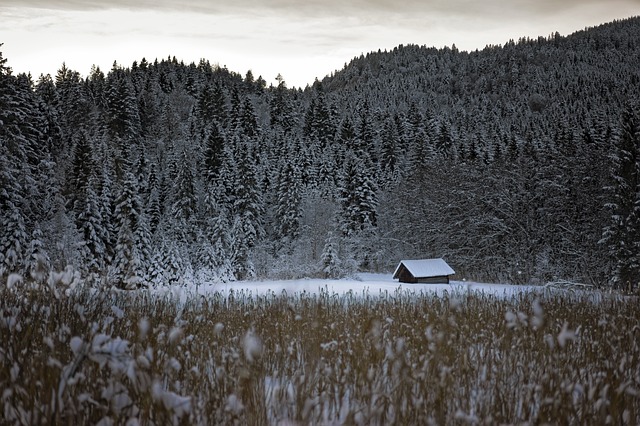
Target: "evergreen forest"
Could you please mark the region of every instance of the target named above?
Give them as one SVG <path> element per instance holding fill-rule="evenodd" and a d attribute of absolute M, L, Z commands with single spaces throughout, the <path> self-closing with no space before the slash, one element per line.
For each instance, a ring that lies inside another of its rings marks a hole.
<path fill-rule="evenodd" d="M 272 86 L 249 71 L 243 75 L 205 60 L 187 64 L 174 57 L 123 65 L 114 62 L 110 71 L 93 67 L 87 77 L 62 65 L 55 76 L 13 74 L 10 59 L 0 55 L 0 280 L 14 274 L 40 281 L 51 271 L 72 270 L 94 285 L 130 288 L 253 279 L 336 278 L 359 272 L 391 272 L 400 259 L 442 257 L 456 270 L 458 279 L 511 283 L 575 282 L 604 287 L 640 288 L 640 17 L 605 24 L 571 34 L 517 40 L 471 52 L 408 44 L 359 56 L 339 70 L 303 88 L 289 88 L 281 75 Z"/>

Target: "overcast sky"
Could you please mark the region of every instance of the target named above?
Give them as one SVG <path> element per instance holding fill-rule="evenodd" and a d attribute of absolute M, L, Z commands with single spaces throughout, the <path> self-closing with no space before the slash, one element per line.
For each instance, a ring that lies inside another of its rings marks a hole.
<path fill-rule="evenodd" d="M 391 49 L 400 44 L 415 44 L 439 47 L 455 45 L 461 50 L 481 49 L 488 44 L 503 44 L 511 38 L 546 36 L 556 31 L 566 35 L 584 28 L 617 19 L 640 15 L 640 0 L 299 0 L 34 0 L 0 0 L 0 49 L 15 73 L 31 72 L 35 80 L 41 73 L 54 75 L 62 63 L 86 76 L 94 63 L 107 72 L 115 61 L 125 66 L 144 57 L 150 61 L 171 55 L 188 63 L 206 59 L 244 75 L 248 69 L 271 83 L 280 72 L 289 86 L 301 87 L 342 67 L 355 56 L 378 49 Z"/>

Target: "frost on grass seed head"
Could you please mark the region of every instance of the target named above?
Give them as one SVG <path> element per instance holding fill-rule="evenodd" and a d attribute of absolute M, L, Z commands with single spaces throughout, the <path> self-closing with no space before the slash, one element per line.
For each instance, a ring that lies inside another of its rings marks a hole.
<path fill-rule="evenodd" d="M 224 329 L 224 325 L 223 324 L 218 322 L 214 326 L 214 330 L 213 328 L 214 333 L 216 336 L 220 336 L 222 333 Z"/>
<path fill-rule="evenodd" d="M 85 346 L 84 342 L 81 337 L 75 336 L 70 340 L 70 347 L 74 355 L 78 355 L 83 349 Z"/>
<path fill-rule="evenodd" d="M 155 381 L 152 386 L 152 396 L 154 401 L 162 404 L 164 408 L 179 418 L 180 418 L 191 413 L 191 398 L 182 396 L 167 390 L 157 381 Z"/>
<path fill-rule="evenodd" d="M 170 330 L 168 338 L 170 344 L 173 345 L 179 344 L 183 337 L 183 332 L 182 328 L 178 327 L 174 327 Z"/>
<path fill-rule="evenodd" d="M 146 338 L 150 328 L 150 323 L 148 319 L 143 317 L 139 320 L 138 325 L 139 336 L 141 340 L 147 339 Z"/>
<path fill-rule="evenodd" d="M 565 347 L 568 341 L 572 341 L 576 339 L 577 335 L 575 331 L 568 328 L 568 323 L 569 322 L 565 321 L 561 330 L 558 336 L 557 337 L 558 344 L 563 348 Z"/>
<path fill-rule="evenodd" d="M 263 347 L 261 339 L 257 336 L 253 330 L 249 330 L 245 335 L 242 342 L 245 358 L 249 363 L 253 363 L 256 360 L 262 356 Z"/>
<path fill-rule="evenodd" d="M 19 274 L 11 273 L 7 278 L 6 285 L 7 289 L 11 290 L 15 287 L 23 282 L 23 277 Z"/>

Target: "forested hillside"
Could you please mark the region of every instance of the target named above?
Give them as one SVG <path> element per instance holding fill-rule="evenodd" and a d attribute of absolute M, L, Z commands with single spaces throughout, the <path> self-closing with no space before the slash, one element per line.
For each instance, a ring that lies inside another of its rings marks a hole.
<path fill-rule="evenodd" d="M 401 258 L 445 257 L 462 278 L 510 282 L 569 280 L 600 285 L 638 285 L 640 276 L 640 17 L 591 28 L 571 35 L 519 40 L 473 52 L 410 45 L 353 59 L 344 69 L 302 90 L 288 89 L 284 80 L 272 87 L 249 72 L 244 76 L 204 61 L 188 65 L 174 58 L 114 65 L 108 72 L 95 68 L 85 77 L 63 65 L 55 76 L 12 75 L 10 58 L 0 59 L 0 278 L 15 272 L 40 281 L 48 271 L 71 267 L 92 282 L 124 288 L 264 277 L 341 276 L 358 270 L 390 271 Z"/>

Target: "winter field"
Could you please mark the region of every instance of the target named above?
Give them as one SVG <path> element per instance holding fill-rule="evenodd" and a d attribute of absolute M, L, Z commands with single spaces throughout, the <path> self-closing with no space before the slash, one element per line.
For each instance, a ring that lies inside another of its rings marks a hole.
<path fill-rule="evenodd" d="M 78 277 L 70 273 L 51 276 L 39 284 L 27 283 L 12 275 L 0 289 L 1 424 L 146 424 L 541 424 L 640 424 L 640 315 L 637 298 L 593 291 L 454 282 L 450 285 L 399 285 L 387 275 L 360 275 L 350 280 L 314 280 L 249 282 L 124 292 L 83 288 Z"/>
<path fill-rule="evenodd" d="M 251 281 L 236 281 L 196 286 L 184 286 L 162 287 L 153 290 L 154 293 L 169 295 L 178 301 L 184 301 L 195 295 L 205 296 L 216 293 L 224 295 L 241 292 L 256 296 L 268 294 L 285 295 L 291 295 L 295 293 L 302 293 L 308 295 L 316 295 L 321 292 L 325 292 L 342 296 L 346 294 L 354 296 L 387 296 L 394 293 L 407 291 L 411 293 L 437 295 L 454 292 L 455 293 L 478 292 L 494 295 L 498 297 L 506 297 L 519 293 L 540 290 L 544 288 L 529 286 L 514 286 L 506 284 L 492 284 L 457 281 L 453 281 L 449 284 L 403 284 L 393 279 L 391 274 L 360 273 L 350 279 L 314 279 Z"/>

